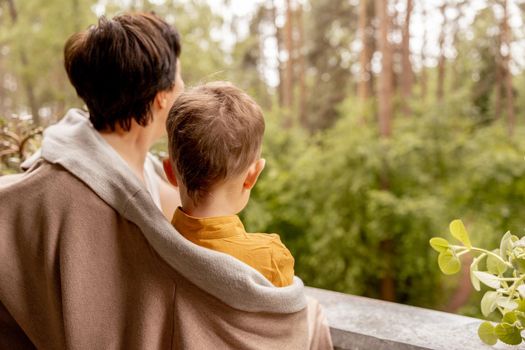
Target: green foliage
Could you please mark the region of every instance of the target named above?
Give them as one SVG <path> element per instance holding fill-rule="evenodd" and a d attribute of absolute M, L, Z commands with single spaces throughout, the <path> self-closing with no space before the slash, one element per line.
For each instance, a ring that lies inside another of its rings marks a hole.
<path fill-rule="evenodd" d="M 457 252 L 447 250 L 454 239 L 467 245 L 492 244 L 498 239 L 494 232 L 501 232 L 509 222 L 518 227 L 525 203 L 517 198 L 524 195 L 525 144 L 522 140 L 523 130 L 518 129 L 516 139 L 509 139 L 498 124 L 480 127 L 472 120 L 453 116 L 460 108 L 468 114 L 468 108 L 459 104 L 441 108 L 440 114 L 433 108 L 417 118 L 396 120 L 396 132 L 389 140 L 378 139 L 375 125 L 360 124 L 349 103 L 340 108 L 346 117 L 330 129 L 310 137 L 298 128 L 281 128 L 280 110 L 275 109 L 266 114 L 267 129 L 263 152 L 268 164 L 253 192 L 252 199 L 243 214 L 247 228 L 252 231 L 279 233 L 296 258 L 296 272 L 309 285 L 372 297 L 381 297 L 380 289 L 383 278 L 388 271 L 395 271 L 396 301 L 430 307 L 442 307 L 454 284 L 448 289 L 442 284 L 438 266 L 432 254 L 426 247 L 431 233 L 445 230 L 443 224 L 459 213 L 468 218 L 470 226 L 482 232 L 471 240 L 459 222 L 453 223 L 451 240 L 439 239 L 432 240 L 432 247 L 443 255 L 443 267 L 452 273 L 458 270 Z M 475 270 L 488 264 L 488 271 L 506 273 L 509 267 L 489 255 L 487 260 L 473 262 Z M 382 241 L 392 241 L 392 260 L 387 260 Z M 471 274 L 472 284 L 480 290 L 483 283 L 476 274 Z M 503 209 L 507 214 L 505 221 L 500 217 Z M 384 186 L 385 172 L 389 186 Z"/>
<path fill-rule="evenodd" d="M 498 339 L 505 343 L 509 345 L 516 345 L 521 344 L 522 340 L 521 334 L 521 330 L 523 330 L 523 326 L 519 322 L 519 326 L 509 323 L 503 322 L 495 326 L 494 332 Z"/>
<path fill-rule="evenodd" d="M 497 342 L 497 335 L 496 337 L 494 326 L 489 322 L 483 322 L 480 326 L 478 330 L 478 334 L 481 340 L 487 344 L 490 345 L 495 345 Z"/>
<path fill-rule="evenodd" d="M 468 234 L 464 225 L 462 221 L 460 220 L 455 220 L 450 223 L 450 231 L 452 236 L 458 240 L 467 247 L 470 248 L 472 247 Z"/>
<path fill-rule="evenodd" d="M 379 287 L 382 276 L 390 269 L 396 271 L 397 300 L 423 305 L 434 305 L 439 275 L 431 263 L 431 255 L 423 248 L 429 238 L 428 233 L 441 228 L 439 221 L 445 218 L 447 205 L 441 185 L 435 183 L 441 171 L 431 164 L 442 151 L 435 138 L 428 138 L 424 126 L 436 122 L 428 120 L 419 121 L 419 127 L 405 122 L 399 126 L 402 131 L 392 139 L 378 142 L 374 126 L 361 125 L 350 119 L 342 122 L 324 133 L 305 141 L 298 130 L 283 130 L 274 125 L 274 114 L 268 118 L 268 130 L 263 155 L 268 159 L 267 168 L 255 190 L 253 198 L 244 214 L 248 228 L 257 230 L 280 233 L 295 254 L 297 273 L 310 285 L 380 298 Z M 384 260 L 381 245 L 384 240 L 392 240 L 394 258 L 390 261 Z M 382 181 L 385 168 L 388 172 L 389 188 L 385 190 Z M 426 290 L 425 295 L 414 290 Z"/>
<path fill-rule="evenodd" d="M 456 254 L 451 249 L 447 249 L 439 254 L 438 259 L 438 264 L 440 269 L 443 273 L 447 275 L 451 275 L 460 271 L 461 265 L 460 261 Z"/>
<path fill-rule="evenodd" d="M 472 281 L 476 290 L 480 290 L 479 281 L 493 290 L 486 291 L 481 301 L 481 311 L 486 318 L 497 310 L 501 316 L 501 320 L 494 326 L 489 322 L 484 322 L 479 326 L 478 333 L 481 340 L 490 345 L 494 345 L 499 340 L 510 345 L 516 345 L 521 344 L 522 340 L 521 332 L 525 327 L 525 271 L 521 262 L 525 259 L 525 237 L 521 238 L 508 233 L 501 238 L 500 249 L 495 249 L 491 251 L 476 247 L 471 245 L 469 236 L 461 220 L 454 220 L 450 226 L 451 235 L 461 241 L 462 245 L 449 245 L 446 250 L 439 253 L 438 263 L 443 273 L 448 274 L 454 273 L 450 267 L 450 263 L 442 267 L 443 254 L 456 257 L 469 253 L 475 253 L 479 254 L 474 260 L 470 267 Z M 479 262 L 485 258 L 487 271 L 478 270 Z M 433 237 L 430 241 L 431 246 L 435 249 L 436 241 L 443 243 L 444 242 Z M 455 272 L 459 271 L 461 263 L 457 258 L 457 268 Z"/>
<path fill-rule="evenodd" d="M 439 253 L 441 253 L 447 250 L 450 245 L 448 241 L 447 240 L 440 237 L 435 237 L 431 239 L 430 240 L 430 244 L 434 250 L 435 250 Z"/>

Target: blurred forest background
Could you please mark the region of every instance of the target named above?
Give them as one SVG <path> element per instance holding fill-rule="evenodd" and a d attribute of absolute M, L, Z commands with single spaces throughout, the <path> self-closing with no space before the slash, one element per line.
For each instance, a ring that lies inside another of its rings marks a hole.
<path fill-rule="evenodd" d="M 520 236 L 524 235 L 525 187 L 525 34 L 523 24 L 525 1 L 519 0 L 213 0 L 207 1 L 135 0 L 0 0 L 0 173 L 17 172 L 20 160 L 36 148 L 41 130 L 59 119 L 69 107 L 82 107 L 63 70 L 62 48 L 68 36 L 94 23 L 99 15 L 111 16 L 126 10 L 154 11 L 178 27 L 183 39 L 182 74 L 187 86 L 214 80 L 229 80 L 251 93 L 266 111 L 267 129 L 264 151 L 267 167 L 243 216 L 248 230 L 279 233 L 296 258 L 296 272 L 308 285 L 350 293 L 477 316 L 478 294 L 472 294 L 467 270 L 452 278 L 439 274 L 436 255 L 427 244 L 430 237 L 446 232 L 450 219 L 463 218 L 476 242 L 492 248 L 507 229 Z M 162 153 L 164 145 L 159 144 L 155 151 Z"/>

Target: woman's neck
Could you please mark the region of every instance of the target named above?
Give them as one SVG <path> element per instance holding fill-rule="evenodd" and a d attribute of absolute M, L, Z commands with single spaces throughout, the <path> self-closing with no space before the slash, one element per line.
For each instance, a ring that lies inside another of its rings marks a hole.
<path fill-rule="evenodd" d="M 124 131 L 118 125 L 115 131 L 104 132 L 100 132 L 101 135 L 105 140 L 124 160 L 139 179 L 144 183 L 144 163 L 148 151 L 156 139 L 156 135 L 154 135 L 154 129 L 149 126 L 143 127 L 137 124 L 133 120 L 130 131 Z"/>

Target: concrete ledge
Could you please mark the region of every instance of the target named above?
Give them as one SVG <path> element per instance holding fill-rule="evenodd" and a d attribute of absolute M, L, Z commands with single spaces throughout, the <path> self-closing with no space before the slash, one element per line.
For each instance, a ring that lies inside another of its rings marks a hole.
<path fill-rule="evenodd" d="M 361 297 L 308 287 L 305 293 L 318 300 L 323 307 L 329 322 L 335 349 L 342 350 L 409 350 L 432 349 L 454 350 L 511 349 L 525 349 L 525 345 L 519 346 L 508 346 L 500 342 L 491 348 L 480 341 L 477 335 L 477 328 L 482 321 L 478 319 L 437 311 Z"/>

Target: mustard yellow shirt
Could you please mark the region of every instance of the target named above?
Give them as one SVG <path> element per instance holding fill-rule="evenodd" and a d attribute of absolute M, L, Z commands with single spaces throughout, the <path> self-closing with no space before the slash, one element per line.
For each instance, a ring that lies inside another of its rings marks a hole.
<path fill-rule="evenodd" d="M 294 275 L 294 258 L 281 241 L 277 234 L 254 233 L 247 233 L 239 217 L 235 215 L 219 217 L 198 218 L 187 215 L 179 207 L 173 216 L 172 223 L 179 233 L 192 242 L 203 247 L 228 254 L 249 265 L 258 271 L 277 287 L 291 285 Z"/>

